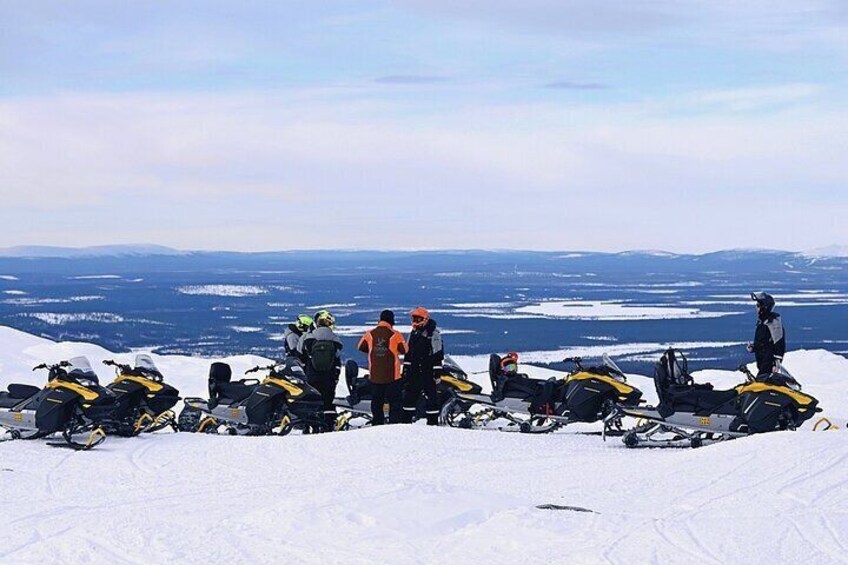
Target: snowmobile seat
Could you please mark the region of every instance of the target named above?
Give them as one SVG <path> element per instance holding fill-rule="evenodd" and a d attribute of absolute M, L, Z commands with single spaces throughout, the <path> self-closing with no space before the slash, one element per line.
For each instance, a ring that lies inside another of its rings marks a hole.
<path fill-rule="evenodd" d="M 675 412 L 689 412 L 698 415 L 706 415 L 714 413 L 718 410 L 724 413 L 735 413 L 732 401 L 737 395 L 735 389 L 725 390 L 714 390 L 712 385 L 708 383 L 701 384 L 695 383 L 693 378 L 688 372 L 688 362 L 683 354 L 670 348 L 662 356 L 655 369 L 655 383 L 659 400 L 658 411 L 663 418 Z"/>
<path fill-rule="evenodd" d="M 666 391 L 667 399 L 674 412 L 691 412 L 697 415 L 705 415 L 712 414 L 723 405 L 730 402 L 736 398 L 737 394 L 735 389 L 725 390 L 714 390 L 710 384 L 694 384 L 692 385 L 674 385 Z M 736 413 L 731 403 L 726 411 L 730 413 Z"/>
<path fill-rule="evenodd" d="M 492 400 L 497 403 L 505 398 L 511 398 L 525 400 L 531 400 L 535 403 L 544 403 L 551 394 L 553 383 L 544 380 L 531 378 L 525 374 L 505 374 L 500 367 L 501 358 L 495 354 L 490 355 L 489 374 L 492 385 Z"/>
<path fill-rule="evenodd" d="M 242 401 L 249 397 L 256 386 L 255 384 L 247 384 L 241 381 L 227 383 L 220 383 L 217 385 L 215 401 L 217 405 L 227 405 Z"/>
<path fill-rule="evenodd" d="M 30 398 L 35 395 L 41 390 L 38 387 L 24 384 L 10 384 L 8 387 L 8 393 L 11 398 L 24 399 Z"/>
<path fill-rule="evenodd" d="M 11 396 L 8 392 L 4 391 L 0 393 L 0 408 L 11 408 L 22 402 L 22 399 Z"/>

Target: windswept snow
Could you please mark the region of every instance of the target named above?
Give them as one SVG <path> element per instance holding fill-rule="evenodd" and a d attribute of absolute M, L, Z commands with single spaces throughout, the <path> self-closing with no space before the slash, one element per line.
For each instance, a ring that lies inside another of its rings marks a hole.
<path fill-rule="evenodd" d="M 257 333 L 263 331 L 263 328 L 259 326 L 230 326 L 230 329 L 238 333 Z M 223 319 L 231 318 L 226 316 L 222 316 L 222 320 Z"/>
<path fill-rule="evenodd" d="M 178 287 L 177 292 L 187 295 L 210 296 L 235 297 L 245 297 L 261 295 L 268 292 L 266 288 L 260 286 L 248 285 L 242 285 L 211 284 L 207 285 L 190 285 Z"/>
<path fill-rule="evenodd" d="M 567 432 L 541 436 L 412 426 L 389 426 L 332 434 L 260 438 L 161 433 L 126 439 L 114 437 L 87 454 L 49 448 L 41 441 L 0 442 L 0 558 L 2 562 L 134 563 L 285 562 L 308 563 L 553 563 L 845 563 L 848 534 L 848 359 L 823 351 L 791 351 L 785 363 L 843 429 L 827 432 L 798 431 L 766 434 L 693 450 L 627 450 L 619 440 Z M 130 354 L 115 355 L 98 346 L 81 343 L 58 343 L 0 326 L 0 387 L 14 381 L 41 385 L 45 375 L 31 372 L 33 364 L 85 354 L 104 381 L 109 374 L 101 359 L 130 360 Z M 153 355 L 156 364 L 184 396 L 204 395 L 210 359 Z M 236 377 L 265 359 L 254 356 L 229 357 Z M 738 374 L 713 372 L 695 376 L 730 385 Z M 468 371 L 485 370 L 485 357 L 466 357 Z M 550 504 L 587 509 L 591 512 L 538 509 Z M 650 379 L 633 375 L 630 382 L 647 388 Z"/>
<path fill-rule="evenodd" d="M 536 316 L 558 318 L 592 320 L 646 320 L 669 319 L 713 318 L 742 314 L 742 312 L 732 312 L 706 311 L 695 308 L 687 308 L 671 306 L 646 306 L 632 305 L 616 301 L 595 301 L 562 300 L 543 302 L 519 307 L 514 311 L 518 314 L 528 314 Z"/>
<path fill-rule="evenodd" d="M 49 325 L 62 325 L 70 323 L 79 322 L 108 323 L 121 323 L 126 320 L 121 316 L 113 313 L 95 312 L 89 313 L 30 313 L 20 314 L 23 316 L 37 319 Z"/>

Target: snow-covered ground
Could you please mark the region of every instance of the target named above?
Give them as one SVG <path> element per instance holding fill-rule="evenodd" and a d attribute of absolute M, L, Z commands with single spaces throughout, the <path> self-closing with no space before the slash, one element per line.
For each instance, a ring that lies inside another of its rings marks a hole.
<path fill-rule="evenodd" d="M 619 441 L 568 432 L 540 436 L 413 426 L 391 426 L 325 435 L 258 438 L 159 433 L 131 439 L 113 438 L 89 453 L 50 448 L 39 442 L 0 443 L 0 563 L 157 563 L 161 562 L 362 563 L 564 562 L 573 563 L 848 563 L 848 359 L 823 351 L 795 351 L 787 355 L 786 364 L 842 429 L 830 432 L 801 431 L 767 434 L 694 450 L 627 450 Z M 114 355 L 96 345 L 53 342 L 0 326 L 0 387 L 12 382 L 40 384 L 45 376 L 29 371 L 35 363 L 85 354 L 106 381 L 109 372 L 99 362 Z M 186 395 L 202 395 L 209 359 L 153 356 L 166 377 Z M 737 374 L 710 370 L 695 376 L 727 387 L 738 381 Z M 237 373 L 263 360 L 252 355 L 228 358 Z M 485 369 L 483 356 L 460 359 L 470 373 Z M 651 398 L 650 381 L 634 375 L 631 380 Z M 586 510 L 547 510 L 536 508 L 547 503 Z"/>

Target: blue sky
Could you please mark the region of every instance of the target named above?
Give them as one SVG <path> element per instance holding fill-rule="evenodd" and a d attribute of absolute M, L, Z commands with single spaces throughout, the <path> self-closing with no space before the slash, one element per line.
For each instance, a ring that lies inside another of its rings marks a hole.
<path fill-rule="evenodd" d="M 377 248 L 512 248 L 615 250 L 639 248 L 700 251 L 731 247 L 809 248 L 848 241 L 848 112 L 848 2 L 820 0 L 668 1 L 535 0 L 263 2 L 37 2 L 0 0 L 0 196 L 3 201 L 0 246 L 27 244 L 83 245 L 146 242 L 196 249 Z"/>

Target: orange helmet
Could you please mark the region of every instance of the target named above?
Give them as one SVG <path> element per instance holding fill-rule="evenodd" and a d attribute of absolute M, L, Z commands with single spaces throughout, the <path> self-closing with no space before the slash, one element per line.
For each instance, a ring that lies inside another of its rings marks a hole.
<path fill-rule="evenodd" d="M 517 352 L 510 352 L 505 354 L 501 361 L 500 366 L 502 372 L 508 374 L 513 374 L 517 373 L 518 369 L 518 361 L 519 357 Z"/>
<path fill-rule="evenodd" d="M 415 329 L 422 329 L 428 323 L 430 318 L 429 313 L 425 308 L 421 307 L 417 307 L 410 312 L 412 327 Z"/>

